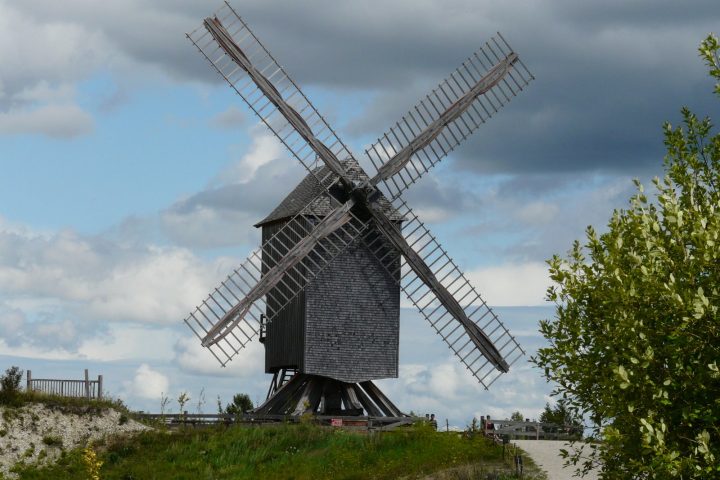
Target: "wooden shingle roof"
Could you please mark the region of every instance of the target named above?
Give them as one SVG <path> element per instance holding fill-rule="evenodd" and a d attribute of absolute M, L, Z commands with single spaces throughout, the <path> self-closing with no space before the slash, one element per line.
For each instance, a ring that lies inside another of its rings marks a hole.
<path fill-rule="evenodd" d="M 338 177 L 334 175 L 329 176 L 323 187 L 318 179 L 328 175 L 329 170 L 327 166 L 322 166 L 307 175 L 303 179 L 281 202 L 267 217 L 253 226 L 260 227 L 265 224 L 292 217 L 299 213 L 303 208 L 320 194 L 325 192 L 315 203 L 313 210 L 316 215 L 321 217 L 330 214 L 334 208 L 334 206 L 324 189 L 337 181 Z M 402 221 L 402 217 L 383 196 L 379 201 L 383 211 L 394 221 Z M 343 162 L 351 177 L 360 181 L 366 180 L 367 176 L 357 167 L 353 168 L 348 162 Z"/>

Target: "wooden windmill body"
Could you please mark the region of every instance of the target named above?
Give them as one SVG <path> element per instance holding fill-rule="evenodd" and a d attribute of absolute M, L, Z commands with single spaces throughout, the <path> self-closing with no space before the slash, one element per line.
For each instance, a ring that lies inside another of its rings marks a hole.
<path fill-rule="evenodd" d="M 399 324 L 400 302 L 399 272 L 392 274 L 379 262 L 368 246 L 357 239 L 316 276 L 314 280 L 287 305 L 279 311 L 275 318 L 266 328 L 263 340 L 265 348 L 265 372 L 275 374 L 285 368 L 298 373 L 323 376 L 344 382 L 353 383 L 384 378 L 395 378 L 398 374 Z M 262 228 L 263 255 L 266 270 L 277 262 L 273 240 L 274 235 L 299 213 L 307 198 L 313 198 L 322 191 L 314 176 L 308 175 L 267 217 L 254 226 Z M 269 292 L 267 301 L 271 310 L 278 309 L 283 297 L 290 294 L 280 285 Z M 399 223 L 400 218 L 388 203 L 384 206 L 393 220 Z M 321 217 L 331 210 L 316 209 L 316 214 Z M 399 265 L 399 255 L 395 254 L 393 263 Z"/>

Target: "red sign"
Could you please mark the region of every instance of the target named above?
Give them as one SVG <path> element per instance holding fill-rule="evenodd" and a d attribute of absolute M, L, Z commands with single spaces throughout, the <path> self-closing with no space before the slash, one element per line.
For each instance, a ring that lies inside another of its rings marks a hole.
<path fill-rule="evenodd" d="M 342 427 L 343 425 L 343 420 L 341 419 L 337 419 L 333 418 L 332 420 L 331 418 L 331 426 L 336 427 Z"/>

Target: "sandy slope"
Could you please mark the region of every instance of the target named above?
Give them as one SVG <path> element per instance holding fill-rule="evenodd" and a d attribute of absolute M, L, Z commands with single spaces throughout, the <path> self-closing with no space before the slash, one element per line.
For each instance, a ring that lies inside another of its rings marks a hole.
<path fill-rule="evenodd" d="M 99 413 L 85 413 L 80 415 L 49 408 L 41 404 L 31 404 L 18 409 L 7 409 L 0 406 L 0 473 L 12 478 L 12 474 L 8 475 L 8 470 L 16 463 L 21 460 L 27 463 L 55 461 L 63 449 L 67 450 L 86 445 L 88 441 L 94 441 L 111 434 L 139 431 L 149 428 L 125 417 L 121 423 L 121 414 L 115 410 L 107 409 Z"/>
<path fill-rule="evenodd" d="M 528 440 L 514 440 L 513 442 L 530 455 L 537 465 L 548 474 L 549 480 L 566 480 L 573 479 L 577 480 L 578 477 L 573 477 L 573 468 L 563 468 L 563 464 L 564 460 L 560 457 L 560 449 L 564 448 L 567 449 L 568 445 L 566 441 L 543 440 L 538 441 Z M 599 477 L 592 473 L 582 478 L 585 480 L 595 480 Z"/>

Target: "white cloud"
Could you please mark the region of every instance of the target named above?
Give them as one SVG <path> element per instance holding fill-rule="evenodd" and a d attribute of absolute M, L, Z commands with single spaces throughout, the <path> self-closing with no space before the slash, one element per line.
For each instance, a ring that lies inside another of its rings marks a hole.
<path fill-rule="evenodd" d="M 258 126 L 251 130 L 251 144 L 241 157 L 215 177 L 205 189 L 193 195 L 180 199 L 157 215 L 157 223 L 163 234 L 176 244 L 193 248 L 205 248 L 259 244 L 260 231 L 252 226 L 270 213 L 307 173 L 295 158 L 288 158 L 281 144 L 262 127 Z M 135 221 L 120 227 L 125 230 L 138 228 Z"/>
<path fill-rule="evenodd" d="M 163 393 L 167 394 L 169 390 L 170 382 L 167 376 L 156 370 L 153 370 L 148 364 L 140 364 L 142 365 L 138 368 L 132 381 L 125 383 L 125 387 L 130 395 L 139 397 L 145 399 L 159 399 Z"/>
<path fill-rule="evenodd" d="M 23 312 L 16 308 L 12 308 L 0 303 L 0 340 L 10 344 L 17 344 L 22 342 L 23 336 L 23 329 L 26 323 L 26 318 Z"/>
<path fill-rule="evenodd" d="M 174 324 L 187 315 L 194 302 L 198 302 L 207 295 L 209 288 L 216 283 L 219 276 L 229 268 L 230 263 L 225 259 L 219 259 L 210 264 L 204 263 L 185 249 L 150 247 L 137 259 L 116 265 L 93 285 L 87 296 L 87 314 L 113 320 L 133 320 L 142 322 L 164 324 Z"/>
<path fill-rule="evenodd" d="M 182 370 L 193 374 L 219 376 L 231 376 L 239 378 L 244 378 L 252 376 L 264 371 L 264 348 L 256 339 L 249 343 L 224 369 L 207 348 L 202 347 L 199 340 L 187 329 L 188 336 L 179 339 L 175 346 L 175 362 Z"/>
<path fill-rule="evenodd" d="M 102 62 L 108 62 L 116 53 L 99 30 L 87 28 L 77 22 L 65 21 L 55 18 L 47 18 L 20 11 L 24 6 L 16 2 L 0 1 L 0 62 L 3 66 L 3 81 L 6 94 L 14 99 L 21 91 L 35 88 L 39 85 L 72 82 L 81 79 L 92 72 Z"/>
<path fill-rule="evenodd" d="M 91 115 L 76 105 L 70 104 L 52 104 L 35 108 L 18 110 L 14 109 L 4 112 L 0 112 L 0 134 L 39 134 L 59 138 L 70 138 L 91 133 L 94 127 L 94 122 Z"/>
<path fill-rule="evenodd" d="M 225 185 L 235 183 L 247 183 L 253 180 L 257 171 L 263 166 L 279 158 L 287 158 L 286 150 L 279 141 L 264 125 L 258 124 L 251 131 L 252 142 L 249 148 L 244 153 L 241 159 L 233 164 L 218 175 L 213 184 L 220 185 Z M 301 179 L 301 177 L 297 179 L 298 184 Z"/>
<path fill-rule="evenodd" d="M 247 206 L 239 203 L 236 209 L 224 208 L 219 205 L 198 202 L 193 205 L 188 205 L 181 208 L 169 208 L 159 214 L 160 223 L 164 234 L 180 245 L 197 248 L 210 248 L 220 246 L 233 246 L 240 244 L 258 243 L 259 239 L 259 232 L 253 226 L 261 217 L 257 214 L 243 210 Z M 250 196 L 242 192 L 238 191 L 229 194 L 238 198 Z M 210 196 L 214 192 L 205 192 Z"/>
<path fill-rule="evenodd" d="M 188 333 L 182 329 L 129 324 L 116 322 L 108 325 L 108 332 L 100 336 L 88 338 L 81 343 L 77 349 L 77 356 L 97 361 L 113 361 L 124 360 L 129 361 L 141 359 L 148 361 L 158 361 L 167 362 L 173 359 L 173 346 L 179 335 L 184 335 Z"/>
<path fill-rule="evenodd" d="M 536 201 L 527 204 L 519 208 L 516 212 L 516 218 L 530 225 L 534 225 L 545 226 L 555 218 L 559 211 L 559 207 L 554 204 L 542 201 Z"/>
<path fill-rule="evenodd" d="M 441 207 L 420 207 L 415 209 L 414 210 L 415 214 L 425 222 L 430 223 L 438 223 L 448 219 L 457 213 Z"/>
<path fill-rule="evenodd" d="M 486 301 L 493 305 L 512 306 L 526 306 L 545 305 L 545 292 L 550 283 L 547 266 L 543 263 L 537 262 L 529 262 L 527 263 L 478 268 L 467 272 L 467 276 L 470 281 L 478 290 Z"/>
<path fill-rule="evenodd" d="M 246 120 L 246 114 L 234 105 L 221 112 L 211 119 L 211 125 L 222 128 L 235 129 L 243 126 Z"/>
<path fill-rule="evenodd" d="M 519 410 L 527 417 L 536 419 L 542 409 L 550 388 L 540 377 L 539 372 L 526 363 L 515 364 L 509 373 L 501 376 L 489 390 L 485 390 L 469 372 L 454 358 L 445 358 L 438 362 L 438 357 L 433 355 L 426 364 L 407 364 L 401 365 L 399 378 L 377 381 L 380 387 L 396 405 L 405 411 L 413 410 L 416 414 L 435 413 L 441 418 L 450 417 L 456 421 L 460 418 L 469 423 L 470 419 L 490 414 L 493 418 L 508 418 L 513 411 Z"/>
<path fill-rule="evenodd" d="M 0 223 L 0 300 L 32 320 L 25 326 L 35 332 L 35 340 L 46 338 L 48 342 L 61 340 L 70 349 L 73 336 L 77 345 L 81 335 L 93 335 L 105 328 L 108 322 L 138 322 L 152 324 L 177 325 L 188 312 L 231 267 L 239 262 L 235 259 L 221 257 L 206 261 L 181 248 L 134 245 L 126 246 L 99 237 L 84 237 L 70 230 L 54 233 L 40 233 L 18 228 L 6 228 Z"/>
<path fill-rule="evenodd" d="M 13 345 L 8 344 L 4 339 L 0 338 L 0 350 L 4 355 L 35 359 L 40 359 L 52 361 L 57 360 L 71 360 L 79 358 L 76 354 L 73 354 L 64 349 L 53 346 L 38 347 L 34 345 L 25 344 Z"/>
<path fill-rule="evenodd" d="M 89 76 L 99 64 L 108 62 L 114 51 L 97 30 L 85 28 L 75 23 L 35 18 L 19 11 L 16 4 L 0 0 L 0 62 L 3 66 L 3 78 L 0 99 L 0 134 L 36 134 L 59 138 L 70 138 L 89 133 L 95 128 L 92 116 L 76 104 L 74 83 Z"/>

